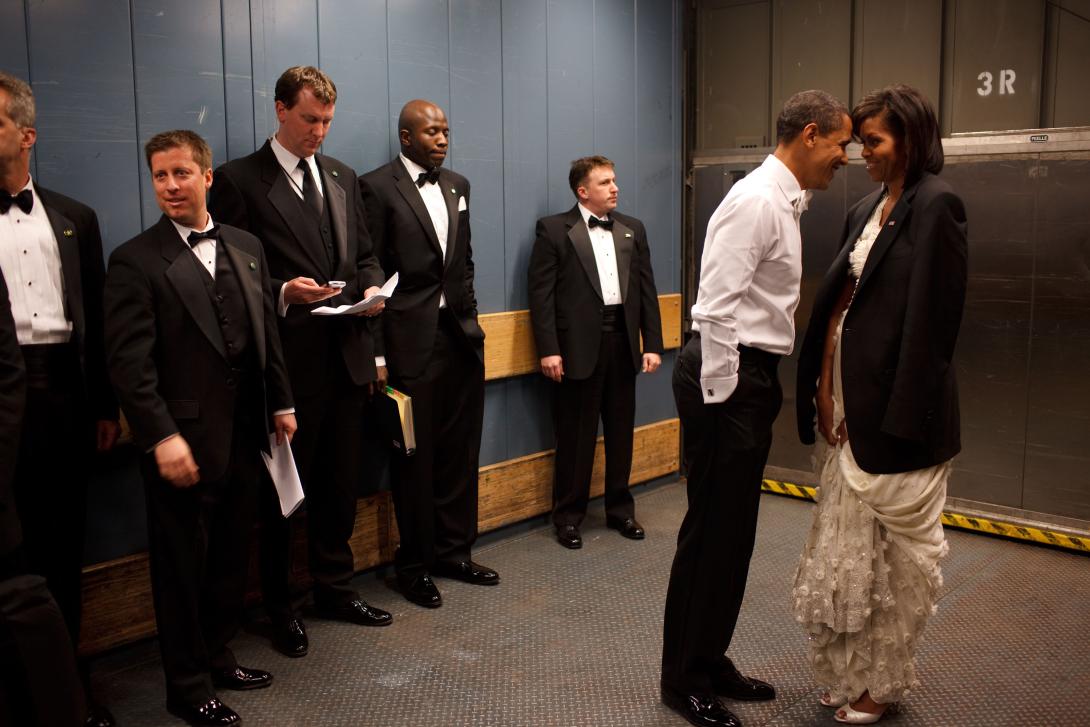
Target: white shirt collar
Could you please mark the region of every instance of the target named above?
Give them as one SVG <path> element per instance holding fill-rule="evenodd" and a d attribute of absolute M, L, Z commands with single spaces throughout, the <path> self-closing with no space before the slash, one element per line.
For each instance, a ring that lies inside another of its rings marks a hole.
<path fill-rule="evenodd" d="M 581 214 L 585 224 L 589 224 L 589 217 L 594 216 L 601 220 L 606 220 L 610 218 L 608 214 L 599 217 L 595 215 L 580 202 L 577 206 Z"/>
<path fill-rule="evenodd" d="M 764 164 L 777 183 L 789 204 L 794 207 L 799 214 L 805 210 L 812 195 L 810 191 L 803 190 L 794 174 L 780 159 L 771 154 L 766 157 Z"/>
<path fill-rule="evenodd" d="M 187 246 L 189 245 L 188 240 L 189 234 L 192 232 L 205 232 L 212 228 L 214 224 L 210 214 L 208 214 L 206 225 L 199 228 L 191 228 L 179 224 L 172 219 L 170 220 L 178 233 Z M 215 244 L 215 240 L 208 240 L 214 244 Z"/>
<path fill-rule="evenodd" d="M 274 134 L 270 139 L 270 145 L 275 156 L 280 164 L 289 174 L 295 171 L 298 166 L 299 162 L 303 158 L 299 157 L 290 151 L 280 143 Z M 315 163 L 314 156 L 304 158 L 312 170 L 314 170 Z"/>
<path fill-rule="evenodd" d="M 411 178 L 414 182 L 420 174 L 429 171 L 412 160 L 402 153 L 399 153 L 399 157 L 406 169 L 409 173 Z"/>

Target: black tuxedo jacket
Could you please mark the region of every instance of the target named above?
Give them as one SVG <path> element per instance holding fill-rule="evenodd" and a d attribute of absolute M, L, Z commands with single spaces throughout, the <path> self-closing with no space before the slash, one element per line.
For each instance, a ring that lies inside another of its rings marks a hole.
<path fill-rule="evenodd" d="M 9 294 L 3 274 L 0 270 L 0 560 L 16 548 L 21 541 L 21 529 L 14 496 L 13 482 L 25 401 L 25 374 L 22 354 L 17 340 L 15 323 L 10 310 Z"/>
<path fill-rule="evenodd" d="M 414 181 L 399 158 L 358 178 L 369 226 L 377 253 L 387 277 L 399 272 L 399 283 L 383 314 L 383 342 L 388 365 L 395 376 L 411 378 L 423 372 L 433 348 L 438 320 L 440 293 L 444 294 L 447 305 L 456 318 L 466 340 L 483 363 L 484 331 L 478 326 L 469 214 L 470 186 L 467 179 L 454 172 L 441 167 L 438 184 L 445 200 L 449 218 L 446 253 L 444 257 L 430 216 Z"/>
<path fill-rule="evenodd" d="M 236 399 L 240 399 L 214 307 L 201 276 L 206 274 L 165 215 L 158 223 L 118 248 L 111 256 L 105 291 L 105 302 L 110 373 L 137 443 L 146 452 L 168 436 L 180 432 L 189 444 L 204 481 L 221 479 L 229 462 Z M 268 420 L 271 412 L 294 406 L 281 349 L 264 251 L 256 237 L 242 230 L 220 223 L 219 254 L 226 254 L 243 290 L 259 366 L 263 374 L 265 412 L 251 412 L 256 421 Z"/>
<path fill-rule="evenodd" d="M 538 356 L 562 355 L 565 378 L 582 379 L 591 376 L 597 362 L 601 339 L 603 299 L 599 274 L 588 231 L 577 205 L 568 212 L 539 219 L 528 272 L 530 311 Z M 609 216 L 614 220 L 613 235 L 626 327 L 634 368 L 638 373 L 641 368 L 640 333 L 643 337 L 643 350 L 650 353 L 663 353 L 660 312 L 645 229 L 642 221 L 613 211 Z"/>
<path fill-rule="evenodd" d="M 96 420 L 118 420 L 117 402 L 111 387 L 107 370 L 103 337 L 103 315 L 102 294 L 104 279 L 103 249 L 97 217 L 92 209 L 68 197 L 35 185 L 36 191 L 44 206 L 57 242 L 61 261 L 66 316 L 73 324 L 72 338 L 79 355 L 83 379 L 82 383 L 92 418 Z"/>
<path fill-rule="evenodd" d="M 301 275 L 322 283 L 335 279 L 348 283 L 340 295 L 313 305 L 291 305 L 280 329 L 286 361 L 296 393 L 300 396 L 328 370 L 327 354 L 338 346 L 354 382 L 360 386 L 376 379 L 374 360 L 376 348 L 368 320 L 357 316 L 315 317 L 309 311 L 319 306 L 360 302 L 364 289 L 384 283 L 383 272 L 374 256 L 353 169 L 328 156 L 315 155 L 321 172 L 325 203 L 329 208 L 338 262 L 332 268 L 319 232 L 279 164 L 269 142 L 252 154 L 226 163 L 215 171 L 208 207 L 213 219 L 244 229 L 259 238 L 266 252 L 274 298 L 278 298 L 283 283 Z"/>
<path fill-rule="evenodd" d="M 870 251 L 842 328 L 841 363 L 846 424 L 853 453 L 860 468 L 871 473 L 907 472 L 944 462 L 960 452 L 960 427 L 957 385 L 952 359 L 963 310 L 967 281 L 967 225 L 964 204 L 945 181 L 928 173 L 904 191 Z M 849 275 L 848 255 L 880 198 L 879 189 L 856 204 L 847 215 L 840 251 L 819 288 L 799 359 L 796 400 L 799 435 L 804 443 L 814 443 L 815 396 L 830 315 Z"/>

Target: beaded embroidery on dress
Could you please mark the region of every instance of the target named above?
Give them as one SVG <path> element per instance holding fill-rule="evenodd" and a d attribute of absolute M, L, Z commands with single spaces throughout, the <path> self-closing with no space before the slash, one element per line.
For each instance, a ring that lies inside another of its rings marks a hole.
<path fill-rule="evenodd" d="M 814 462 L 820 474 L 820 486 L 813 524 L 798 565 L 793 590 L 793 612 L 796 620 L 807 632 L 810 642 L 810 661 L 817 681 L 826 688 L 834 701 L 856 702 L 866 690 L 879 703 L 897 702 L 918 684 L 913 655 L 943 579 L 938 562 L 948 551 L 940 520 L 951 462 L 911 472 L 882 475 L 868 474 L 858 467 L 851 452 L 850 441 L 832 448 L 819 435 Z M 848 258 L 853 276 L 858 280 L 873 242 L 881 231 L 882 197 Z M 834 427 L 844 418 L 840 357 L 840 329 L 837 325 L 834 361 Z"/>

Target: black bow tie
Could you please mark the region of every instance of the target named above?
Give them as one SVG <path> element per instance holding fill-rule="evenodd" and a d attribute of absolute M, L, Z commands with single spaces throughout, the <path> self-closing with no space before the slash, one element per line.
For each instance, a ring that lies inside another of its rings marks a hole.
<path fill-rule="evenodd" d="M 188 244 L 191 248 L 195 247 L 201 240 L 208 239 L 217 240 L 220 236 L 220 229 L 218 224 L 214 224 L 209 230 L 202 232 L 191 231 L 187 239 Z"/>
<path fill-rule="evenodd" d="M 611 231 L 614 223 L 612 219 L 600 219 L 592 215 L 588 218 L 588 228 L 593 229 L 596 227 L 601 227 L 607 231 Z"/>
<path fill-rule="evenodd" d="M 29 189 L 24 189 L 14 196 L 6 192 L 0 192 L 0 214 L 7 214 L 13 204 L 17 205 L 25 214 L 29 214 L 33 207 L 33 192 Z"/>
<path fill-rule="evenodd" d="M 416 180 L 416 185 L 421 188 L 426 183 L 438 183 L 439 179 L 439 167 L 431 167 L 433 168 L 419 174 Z"/>

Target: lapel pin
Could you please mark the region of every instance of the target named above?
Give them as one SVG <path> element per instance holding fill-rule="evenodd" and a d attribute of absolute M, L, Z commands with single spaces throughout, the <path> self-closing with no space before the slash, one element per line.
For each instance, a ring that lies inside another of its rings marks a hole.
<path fill-rule="evenodd" d="M 890 220 L 887 225 L 891 227 L 895 225 L 895 220 Z"/>
<path fill-rule="evenodd" d="M 337 177 L 339 176 L 338 171 L 336 170 L 331 170 L 331 172 L 332 176 Z"/>
<path fill-rule="evenodd" d="M 252 270 L 256 270 L 256 263 L 252 261 L 249 264 L 250 269 Z"/>
<path fill-rule="evenodd" d="M 63 236 L 67 237 L 71 237 L 75 234 L 71 228 L 67 228 L 63 230 Z"/>
<path fill-rule="evenodd" d="M 625 238 L 631 238 L 632 236 L 632 234 L 630 233 L 625 233 Z"/>

